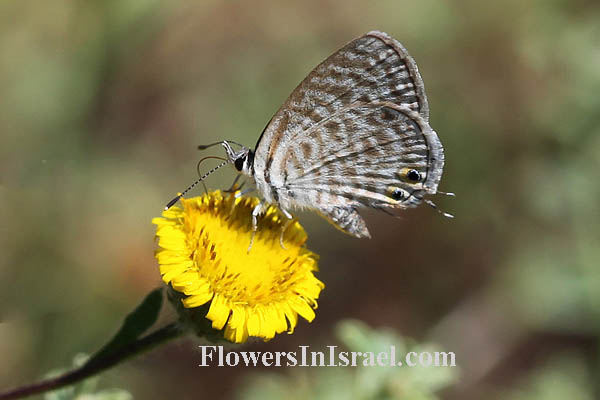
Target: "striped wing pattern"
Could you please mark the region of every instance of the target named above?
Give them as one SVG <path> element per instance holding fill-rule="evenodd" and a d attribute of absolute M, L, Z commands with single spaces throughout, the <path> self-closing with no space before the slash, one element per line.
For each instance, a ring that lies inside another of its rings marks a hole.
<path fill-rule="evenodd" d="M 288 211 L 294 207 L 315 209 L 342 231 L 357 237 L 369 237 L 366 225 L 357 211 L 357 207 L 364 206 L 379 208 L 403 208 L 417 205 L 425 193 L 435 193 L 443 166 L 443 150 L 438 138 L 428 123 L 428 106 L 421 77 L 414 62 L 400 43 L 382 32 L 370 32 L 343 47 L 314 69 L 292 93 L 265 129 L 257 144 L 254 161 L 254 177 L 258 191 L 266 201 Z M 417 182 L 407 181 L 405 172 L 412 169 L 419 172 L 421 179 Z"/>

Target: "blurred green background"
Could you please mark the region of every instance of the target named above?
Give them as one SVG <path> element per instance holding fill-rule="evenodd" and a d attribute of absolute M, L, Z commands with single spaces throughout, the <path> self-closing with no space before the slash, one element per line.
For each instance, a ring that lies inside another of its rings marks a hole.
<path fill-rule="evenodd" d="M 457 216 L 447 220 L 426 206 L 405 212 L 401 221 L 376 212 L 365 213 L 373 239 L 359 241 L 341 234 L 314 214 L 300 215 L 309 235 L 309 247 L 321 256 L 319 278 L 326 283 L 313 324 L 301 322 L 294 335 L 280 335 L 271 342 L 249 344 L 247 350 L 288 351 L 305 344 L 317 349 L 340 342 L 335 333 L 339 322 L 350 317 L 421 343 L 434 343 L 456 353 L 461 376 L 434 395 L 446 399 L 600 399 L 600 185 L 600 3 L 591 0 L 421 1 L 382 0 L 375 2 L 333 0 L 285 2 L 113 0 L 109 1 L 0 1 L 0 349 L 0 388 L 31 382 L 53 368 L 68 366 L 77 352 L 94 352 L 116 331 L 123 317 L 149 290 L 161 284 L 155 259 L 152 220 L 170 198 L 196 178 L 197 144 L 228 138 L 253 146 L 263 127 L 296 85 L 319 62 L 348 41 L 372 29 L 384 30 L 402 42 L 418 62 L 429 98 L 432 125 L 444 143 L 447 161 L 440 189 L 457 193 L 457 198 L 435 197 L 439 207 Z M 138 399 L 267 398 L 256 382 L 288 381 L 289 395 L 300 395 L 298 380 L 315 387 L 325 368 L 200 368 L 195 340 L 184 340 L 137 358 L 102 375 L 101 386 L 124 388 Z M 207 181 L 210 188 L 228 187 L 234 172 L 221 170 Z"/>

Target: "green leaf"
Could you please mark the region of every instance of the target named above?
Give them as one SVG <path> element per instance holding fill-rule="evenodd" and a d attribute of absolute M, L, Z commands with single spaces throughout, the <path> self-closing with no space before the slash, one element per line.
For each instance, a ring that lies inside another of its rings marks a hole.
<path fill-rule="evenodd" d="M 157 288 L 148 294 L 139 306 L 125 318 L 123 324 L 119 330 L 109 342 L 105 345 L 93 356 L 89 360 L 87 364 L 95 363 L 129 345 L 134 342 L 152 326 L 157 320 L 163 301 L 162 288 Z"/>

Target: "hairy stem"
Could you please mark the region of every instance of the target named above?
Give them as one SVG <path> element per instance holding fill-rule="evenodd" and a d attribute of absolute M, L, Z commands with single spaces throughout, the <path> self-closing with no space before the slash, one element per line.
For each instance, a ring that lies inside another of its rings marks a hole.
<path fill-rule="evenodd" d="M 171 324 L 143 337 L 121 349 L 118 350 L 99 359 L 92 359 L 87 363 L 76 369 L 59 376 L 31 384 L 15 388 L 5 392 L 0 393 L 0 400 L 16 399 L 57 389 L 80 381 L 100 373 L 132 357 L 149 350 L 163 343 L 181 336 L 184 332 L 174 323 Z"/>

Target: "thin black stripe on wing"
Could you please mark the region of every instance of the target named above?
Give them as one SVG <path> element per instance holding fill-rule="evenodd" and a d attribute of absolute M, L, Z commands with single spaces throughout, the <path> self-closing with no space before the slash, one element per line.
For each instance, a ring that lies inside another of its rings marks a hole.
<path fill-rule="evenodd" d="M 283 157 L 274 159 L 273 169 L 286 171 L 284 183 L 276 189 L 281 195 L 293 198 L 295 203 L 303 207 L 318 208 L 323 204 L 331 204 L 348 207 L 366 206 L 375 207 L 412 207 L 419 203 L 424 193 L 435 193 L 443 166 L 443 153 L 436 134 L 419 114 L 406 107 L 386 103 L 357 104 L 343 109 L 323 123 L 308 130 L 289 147 Z M 419 180 L 409 180 L 407 173 L 410 169 L 416 171 Z M 397 190 L 401 190 L 402 196 L 397 194 Z"/>
<path fill-rule="evenodd" d="M 256 144 L 255 172 L 263 174 L 266 182 L 271 185 L 271 168 L 275 153 L 281 146 L 286 147 L 292 139 L 334 113 L 341 108 L 357 102 L 387 101 L 399 105 L 404 105 L 420 114 L 428 122 L 429 111 L 423 83 L 415 62 L 400 43 L 384 33 L 374 31 L 354 40 L 333 54 L 313 70 L 309 74 L 292 93 L 272 119 Z"/>

